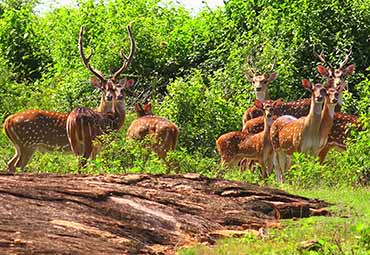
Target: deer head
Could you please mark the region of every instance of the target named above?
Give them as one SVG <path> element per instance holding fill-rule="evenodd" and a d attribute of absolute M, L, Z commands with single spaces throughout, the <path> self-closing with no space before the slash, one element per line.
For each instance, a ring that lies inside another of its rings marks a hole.
<path fill-rule="evenodd" d="M 322 104 L 324 100 L 327 93 L 326 89 L 322 84 L 318 83 L 314 84 L 309 81 L 308 79 L 303 79 L 302 82 L 303 87 L 312 93 L 312 98 L 314 101 L 314 103 Z"/>
<path fill-rule="evenodd" d="M 277 106 L 282 103 L 281 102 L 280 99 L 273 101 L 269 100 L 262 102 L 260 100 L 256 99 L 254 103 L 254 105 L 255 107 L 263 112 L 264 120 L 264 121 L 267 126 L 271 126 L 273 121 L 274 109 Z"/>
<path fill-rule="evenodd" d="M 103 95 L 102 98 L 108 106 L 111 106 L 112 112 L 124 111 L 125 90 L 126 90 L 134 85 L 134 80 L 128 80 L 126 77 L 121 80 L 117 82 L 118 77 L 128 68 L 132 61 L 134 57 L 135 49 L 135 41 L 130 26 L 127 26 L 128 33 L 130 40 L 131 45 L 130 50 L 129 56 L 126 56 L 121 50 L 121 54 L 124 61 L 122 66 L 115 72 L 111 78 L 105 78 L 102 73 L 91 66 L 90 61 L 93 54 L 93 49 L 90 53 L 86 58 L 83 47 L 83 39 L 84 27 L 82 26 L 80 30 L 79 37 L 79 50 L 81 58 L 85 66 L 94 76 L 91 80 L 92 85 L 96 88 L 102 91 Z"/>
<path fill-rule="evenodd" d="M 344 81 L 335 88 L 330 85 L 327 88 L 327 104 L 332 105 L 336 105 L 338 102 L 339 97 L 340 93 L 344 90 L 346 86 L 346 82 Z"/>
<path fill-rule="evenodd" d="M 333 80 L 333 85 L 335 89 L 338 86 L 344 81 L 347 76 L 352 75 L 355 69 L 355 64 L 351 64 L 347 66 L 345 66 L 348 62 L 352 53 L 351 49 L 348 54 L 346 54 L 345 58 L 340 64 L 338 68 L 334 68 L 331 64 L 326 61 L 324 56 L 323 53 L 317 54 L 318 53 L 315 54 L 323 64 L 327 63 L 329 67 L 330 68 L 325 68 L 324 66 L 320 65 L 317 66 L 317 69 L 320 74 L 325 78 Z"/>
<path fill-rule="evenodd" d="M 135 105 L 135 111 L 137 115 L 137 117 L 141 117 L 149 115 L 153 115 L 152 108 L 152 107 L 151 103 L 146 103 L 143 108 L 142 104 L 138 103 Z"/>
<path fill-rule="evenodd" d="M 251 82 L 256 94 L 256 99 L 261 100 L 263 101 L 268 99 L 268 85 L 274 81 L 277 77 L 279 75 L 275 72 L 273 72 L 273 69 L 275 65 L 276 59 L 275 59 L 273 64 L 271 64 L 271 67 L 269 71 L 266 71 L 262 73 L 262 74 L 257 71 L 253 60 L 251 56 L 250 55 L 247 59 L 247 65 L 246 76 L 250 82 Z"/>

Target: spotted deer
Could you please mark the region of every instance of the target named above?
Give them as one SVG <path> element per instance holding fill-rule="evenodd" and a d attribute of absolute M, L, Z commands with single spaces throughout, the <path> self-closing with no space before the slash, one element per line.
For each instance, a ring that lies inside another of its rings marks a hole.
<path fill-rule="evenodd" d="M 81 57 L 86 68 L 97 78 L 93 84 L 95 87 L 109 91 L 109 96 L 105 99 L 110 102 L 111 107 L 110 111 L 104 112 L 96 111 L 96 110 L 84 107 L 79 107 L 73 110 L 68 116 L 66 125 L 67 129 L 67 134 L 70 145 L 73 152 L 76 156 L 80 157 L 79 162 L 79 169 L 85 166 L 89 157 L 94 158 L 100 146 L 93 143 L 95 142 L 100 135 L 106 134 L 112 131 L 120 129 L 125 120 L 125 91 L 133 85 L 135 81 L 125 78 L 117 82 L 118 77 L 129 67 L 133 59 L 135 51 L 135 41 L 130 26 L 127 27 L 131 45 L 129 56 L 122 53 L 122 56 L 124 60 L 123 65 L 114 74 L 110 79 L 106 78 L 97 70 L 90 65 L 90 60 L 92 53 L 87 57 L 85 56 L 83 48 L 83 36 L 84 28 L 81 26 L 79 37 L 79 49 Z"/>
<path fill-rule="evenodd" d="M 338 102 L 335 110 L 339 111 L 343 102 L 342 93 L 343 90 L 347 89 L 347 86 L 345 78 L 353 73 L 355 68 L 354 64 L 344 67 L 350 58 L 348 54 L 345 59 L 340 63 L 339 68 L 335 69 L 329 63 L 330 69 L 328 69 L 321 65 L 317 65 L 317 70 L 323 77 L 327 78 L 327 83 L 335 88 L 341 84 L 345 84 L 345 86 L 339 93 Z M 289 102 L 283 102 L 278 106 L 276 108 L 274 113 L 278 116 L 287 115 L 291 115 L 297 118 L 299 118 L 307 115 L 309 111 L 310 107 L 311 99 L 302 99 L 297 101 Z M 253 107 L 248 108 L 243 117 L 243 126 L 242 130 L 245 132 L 248 132 L 252 134 L 260 132 L 263 128 L 263 119 L 261 111 L 252 106 Z M 322 62 L 326 63 L 326 62 L 322 54 L 316 54 Z M 343 121 L 339 120 L 334 123 L 333 129 L 336 129 L 337 124 L 341 123 Z"/>
<path fill-rule="evenodd" d="M 7 163 L 7 171 L 10 173 L 14 173 L 18 167 L 23 171 L 26 166 L 36 151 L 45 152 L 50 152 L 58 150 L 65 152 L 71 152 L 71 149 L 66 130 L 66 126 L 68 114 L 64 113 L 41 110 L 26 110 L 14 114 L 8 117 L 4 122 L 3 127 L 6 135 L 15 148 L 16 152 L 12 159 Z M 97 112 L 110 112 L 112 108 L 112 99 L 115 93 L 107 88 L 108 87 L 97 86 L 98 83 L 95 77 L 91 78 L 92 85 L 100 89 L 101 93 L 100 105 L 94 110 Z M 85 60 L 83 57 L 82 59 L 85 64 Z"/>
<path fill-rule="evenodd" d="M 325 68 L 324 66 L 320 65 L 317 66 L 317 70 L 322 77 L 326 78 L 326 82 L 331 84 L 335 88 L 341 84 L 346 81 L 346 77 L 352 75 L 355 69 L 355 64 L 351 64 L 346 66 L 350 58 L 352 52 L 350 51 L 345 57 L 345 59 L 340 63 L 338 68 L 334 68 L 330 63 L 325 60 L 323 53 L 317 54 L 316 52 L 315 55 L 323 64 L 328 64 L 330 68 Z M 277 116 L 286 115 L 291 115 L 298 118 L 307 115 L 310 107 L 310 99 L 302 99 L 297 101 L 289 102 L 283 102 L 275 111 Z M 254 107 L 253 107 L 248 108 L 243 117 L 243 130 L 245 131 L 250 130 L 256 132 L 260 132 L 263 128 L 263 119 L 262 117 L 257 120 L 251 123 L 245 123 L 254 118 L 262 116 L 262 112 Z M 343 101 L 342 90 L 339 94 L 339 98 L 338 103 L 336 107 L 336 112 L 340 111 Z M 347 83 L 343 90 L 347 89 Z M 269 99 L 266 95 L 265 100 Z"/>
<path fill-rule="evenodd" d="M 328 136 L 327 143 L 321 149 L 319 153 L 320 162 L 321 164 L 324 162 L 328 152 L 333 148 L 339 151 L 343 151 L 346 150 L 346 142 L 348 135 L 349 129 L 352 125 L 356 130 L 363 130 L 363 127 L 359 120 L 357 116 L 352 115 L 338 112 L 334 112 L 334 122 L 332 127 Z"/>
<path fill-rule="evenodd" d="M 149 146 L 158 156 L 160 158 L 166 162 L 166 157 L 168 152 L 175 149 L 178 143 L 179 131 L 176 125 L 164 117 L 160 117 L 153 114 L 151 104 L 145 104 L 144 107 L 140 104 L 135 104 L 135 110 L 137 114 L 137 119 L 134 120 L 129 127 L 127 136 L 129 139 L 140 140 L 144 139 L 146 137 L 151 136 L 155 140 Z"/>
<path fill-rule="evenodd" d="M 344 82 L 346 77 L 351 75 L 354 73 L 355 69 L 355 64 L 351 64 L 347 66 L 345 66 L 348 62 L 352 53 L 352 51 L 348 51 L 350 52 L 346 55 L 344 60 L 340 63 L 338 68 L 334 68 L 330 63 L 326 61 L 324 56 L 323 53 L 319 54 L 315 53 L 315 54 L 320 60 L 323 64 L 328 64 L 329 68 L 325 68 L 324 66 L 320 65 L 317 66 L 317 69 L 320 74 L 328 80 L 332 80 L 333 82 L 333 87 L 335 88 L 340 85 Z M 340 92 L 338 102 L 336 109 L 337 112 L 339 112 L 343 103 L 343 97 L 342 92 Z M 343 90 L 348 90 L 348 88 L 347 83 L 345 87 Z"/>
<path fill-rule="evenodd" d="M 328 141 L 328 138 L 334 123 L 335 109 L 339 101 L 340 94 L 345 87 L 345 82 L 343 82 L 340 84 L 335 88 L 332 87 L 332 85 L 328 85 L 331 86 L 327 88 L 327 94 L 325 98 L 324 104 L 322 112 L 320 130 L 320 144 L 319 151 L 321 151 L 326 145 Z"/>
<path fill-rule="evenodd" d="M 338 112 L 334 114 L 334 123 L 330 133 L 329 132 L 328 141 L 324 148 L 322 148 L 319 154 L 320 162 L 323 163 L 325 159 L 327 154 L 331 148 L 335 148 L 340 151 L 346 149 L 345 141 L 347 137 L 347 131 L 350 126 L 354 126 L 356 129 L 361 130 L 363 126 L 359 122 L 357 116 L 352 115 Z M 350 58 L 352 51 L 349 51 L 344 60 L 340 64 L 338 68 L 334 68 L 330 63 L 326 61 L 322 53 L 320 54 L 316 54 L 323 64 L 328 64 L 329 68 L 325 68 L 324 66 L 318 66 L 318 70 L 320 74 L 328 79 L 332 79 L 334 83 L 334 87 L 336 87 L 344 81 L 347 76 L 352 75 L 355 70 L 355 64 L 351 64 L 346 66 Z M 337 106 L 335 111 L 340 111 L 341 107 L 343 103 L 343 96 L 340 92 Z M 347 84 L 343 90 L 348 88 Z"/>
<path fill-rule="evenodd" d="M 264 101 L 263 103 L 259 100 L 255 100 L 254 106 L 262 110 L 264 114 L 264 129 L 262 132 L 252 135 L 246 133 L 241 131 L 235 131 L 224 134 L 219 137 L 216 142 L 216 148 L 221 157 L 221 165 L 227 167 L 236 166 L 240 161 L 245 159 L 257 161 L 261 166 L 261 175 L 264 179 L 271 172 L 273 164 L 272 163 L 272 154 L 273 156 L 272 146 L 270 140 L 270 129 L 273 119 L 274 108 L 277 102 Z"/>
<path fill-rule="evenodd" d="M 271 65 L 271 69 L 262 73 L 256 70 L 255 64 L 251 56 L 250 55 L 247 59 L 247 63 L 246 76 L 251 83 L 252 86 L 254 90 L 255 96 L 256 94 L 256 99 L 261 101 L 262 102 L 268 99 L 269 99 L 268 90 L 269 85 L 277 78 L 278 74 L 275 72 L 273 72 L 274 66 L 275 66 L 275 62 Z M 245 112 L 243 116 L 243 120 L 249 116 L 254 114 L 255 112 L 250 110 L 254 109 L 252 106 L 252 109 L 248 108 Z M 254 117 L 262 116 L 262 112 L 258 111 L 257 116 Z"/>
<path fill-rule="evenodd" d="M 302 117 L 298 119 L 289 115 L 284 115 L 276 119 L 272 124 L 270 133 L 272 145 L 275 153 L 276 153 L 277 164 L 275 167 L 277 180 L 281 182 L 284 181 L 283 172 L 289 168 L 290 156 L 295 152 L 302 152 L 317 156 L 320 145 L 320 131 L 322 110 L 325 97 L 327 93 L 326 89 L 321 83 L 313 84 L 306 79 L 302 81 L 302 86 L 311 92 L 311 102 L 309 114 L 305 117 Z"/>

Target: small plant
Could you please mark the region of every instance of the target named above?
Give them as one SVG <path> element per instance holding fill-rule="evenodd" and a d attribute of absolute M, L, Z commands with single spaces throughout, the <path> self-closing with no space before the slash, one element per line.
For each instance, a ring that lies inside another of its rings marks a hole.
<path fill-rule="evenodd" d="M 370 225 L 360 222 L 361 223 L 359 223 L 352 227 L 352 230 L 355 234 L 355 236 L 359 243 L 359 246 L 362 246 L 366 250 L 370 251 Z"/>

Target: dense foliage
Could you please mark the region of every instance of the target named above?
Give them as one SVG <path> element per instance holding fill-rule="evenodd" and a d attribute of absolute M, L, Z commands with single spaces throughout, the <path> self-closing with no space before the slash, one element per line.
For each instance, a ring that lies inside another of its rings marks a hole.
<path fill-rule="evenodd" d="M 276 62 L 275 69 L 280 76 L 270 87 L 270 97 L 293 100 L 308 96 L 300 86 L 300 79 L 305 78 L 320 81 L 315 68 L 318 62 L 313 53 L 324 51 L 329 61 L 337 66 L 351 47 L 353 54 L 352 62 L 356 64 L 356 74 L 349 78 L 349 91 L 345 97 L 344 111 L 362 116 L 366 131 L 355 135 L 353 141 L 349 141 L 349 149 L 340 157 L 334 153 L 329 157 L 327 165 L 321 166 L 306 157 L 297 156 L 290 178 L 292 182 L 308 185 L 323 181 L 330 185 L 341 184 L 356 184 L 369 175 L 370 165 L 369 99 L 370 95 L 369 67 L 370 63 L 370 2 L 362 0 L 345 1 L 267 0 L 227 0 L 224 7 L 214 10 L 206 9 L 195 15 L 175 3 L 156 0 L 97 1 L 81 0 L 76 7 L 60 7 L 45 13 L 35 11 L 36 2 L 32 0 L 2 0 L 0 4 L 0 116 L 1 123 L 9 114 L 28 108 L 36 108 L 67 112 L 79 105 L 96 106 L 99 96 L 88 82 L 90 74 L 82 65 L 77 48 L 78 32 L 81 25 L 86 25 L 85 47 L 95 50 L 91 61 L 94 67 L 109 75 L 115 72 L 121 65 L 120 50 L 129 48 L 126 26 L 131 23 L 137 44 L 137 52 L 132 65 L 124 75 L 137 79 L 136 87 L 127 96 L 129 108 L 136 102 L 150 100 L 155 103 L 156 112 L 174 121 L 180 128 L 180 149 L 169 157 L 184 171 L 219 172 L 218 157 L 215 151 L 215 140 L 220 134 L 241 128 L 241 117 L 246 107 L 250 105 L 254 97 L 245 74 L 246 57 L 253 55 L 260 70 L 267 70 L 272 62 Z M 119 171 L 120 167 L 131 168 L 139 163 L 129 158 L 142 153 L 124 140 L 125 128 L 95 162 L 95 166 L 106 171 Z M 72 157 L 56 154 L 52 155 L 39 155 L 28 168 L 49 171 L 73 171 L 74 161 L 70 163 Z M 0 135 L 0 168 L 4 167 L 14 151 L 5 137 Z M 148 166 L 164 168 L 157 159 L 151 159 Z M 255 178 L 247 174 L 236 178 Z"/>

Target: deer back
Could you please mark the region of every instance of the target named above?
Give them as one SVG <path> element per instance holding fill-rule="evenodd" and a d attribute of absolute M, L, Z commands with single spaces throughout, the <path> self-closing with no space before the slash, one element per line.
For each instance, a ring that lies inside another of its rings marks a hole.
<path fill-rule="evenodd" d="M 345 147 L 345 141 L 347 138 L 349 134 L 348 132 L 350 127 L 352 126 L 356 129 L 360 131 L 363 130 L 363 127 L 359 120 L 357 116 L 343 113 L 335 113 L 334 116 L 334 120 L 333 125 L 328 137 L 328 143 Z"/>
<path fill-rule="evenodd" d="M 240 147 L 240 144 L 249 138 L 251 137 L 246 133 L 239 131 L 233 131 L 228 133 L 227 133 L 220 136 L 216 141 L 216 148 L 218 152 L 221 157 L 221 160 L 222 164 L 226 164 L 230 166 L 232 166 L 236 165 L 244 158 L 244 154 Z"/>
<path fill-rule="evenodd" d="M 150 113 L 145 114 L 145 112 L 140 114 L 136 108 L 139 117 L 132 122 L 128 129 L 128 138 L 133 139 L 139 140 L 143 139 L 148 136 L 152 136 L 155 140 L 151 147 L 161 158 L 165 157 L 168 151 L 175 149 L 178 143 L 179 131 L 176 125 L 167 119 L 165 118 L 153 115 L 150 108 Z"/>
<path fill-rule="evenodd" d="M 310 109 L 311 99 L 307 98 L 308 99 L 302 99 L 297 101 L 289 102 L 284 102 L 280 101 L 274 109 L 274 121 L 278 116 L 289 115 L 298 118 L 308 115 Z M 243 126 L 242 131 L 252 134 L 260 132 L 263 130 L 263 119 L 261 110 L 258 110 L 254 105 L 246 111 L 243 117 Z M 272 100 L 267 100 L 267 102 L 272 102 Z"/>
<path fill-rule="evenodd" d="M 69 150 L 69 144 L 65 127 L 68 114 L 39 110 L 27 110 L 25 111 L 16 113 L 8 117 L 5 121 L 3 125 L 6 134 L 12 143 L 17 146 L 27 148 L 51 150 L 58 148 L 65 150 Z"/>

